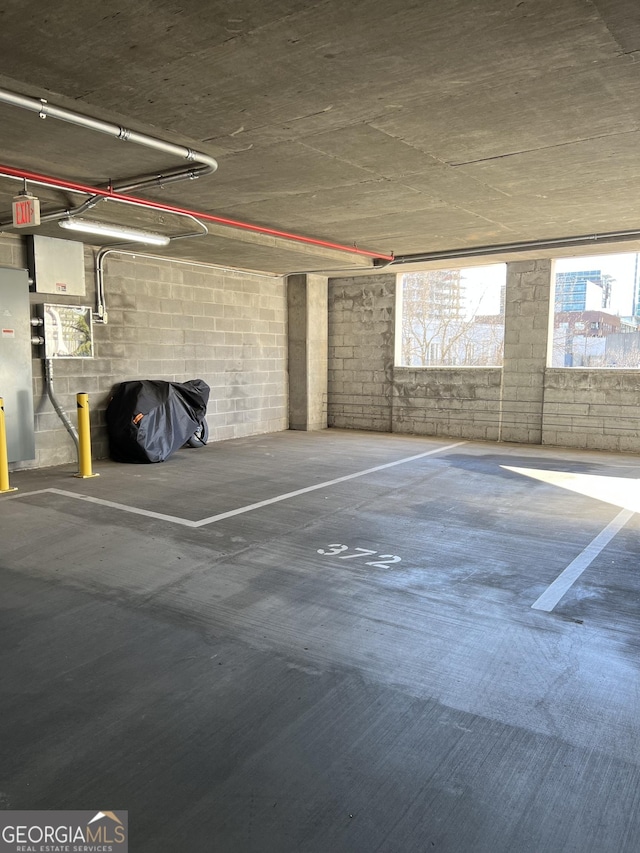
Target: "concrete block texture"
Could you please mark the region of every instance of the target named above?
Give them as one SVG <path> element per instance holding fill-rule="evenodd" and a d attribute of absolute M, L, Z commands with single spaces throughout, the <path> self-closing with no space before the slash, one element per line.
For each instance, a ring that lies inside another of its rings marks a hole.
<path fill-rule="evenodd" d="M 563 446 L 604 450 L 615 450 L 640 453 L 640 373 L 635 371 L 551 369 L 546 372 L 545 379 L 545 413 L 543 433 L 543 443 L 557 443 Z"/>
<path fill-rule="evenodd" d="M 200 377 L 211 386 L 209 414 L 210 442 L 288 428 L 288 392 L 286 348 L 275 344 L 286 339 L 286 292 L 282 278 L 232 272 L 171 260 L 147 259 L 142 255 L 112 253 L 105 262 L 105 292 L 109 323 L 94 323 L 94 359 L 56 361 L 54 365 L 54 387 L 60 404 L 74 423 L 76 416 L 75 394 L 83 390 L 90 393 L 93 456 L 96 460 L 109 454 L 104 413 L 112 387 L 123 380 L 153 378 L 180 381 Z M 74 444 L 52 407 L 42 382 L 42 360 L 33 360 L 36 418 L 36 460 L 15 467 L 42 467 L 77 461 Z M 3 235 L 0 239 L 0 263 L 20 267 L 23 256 L 22 238 Z M 247 387 L 267 390 L 250 394 L 251 403 L 233 408 L 237 419 L 233 424 L 222 424 L 215 416 L 218 394 L 233 402 L 247 400 Z M 92 251 L 87 249 L 87 293 L 81 304 L 95 305 L 95 290 L 92 274 Z M 231 313 L 229 333 L 221 332 L 215 324 Z M 44 293 L 31 295 L 32 305 L 49 300 Z M 267 317 L 260 314 L 261 299 L 269 313 Z M 78 304 L 79 299 L 68 298 L 69 304 Z M 233 334 L 233 340 L 226 341 L 226 334 Z"/>
<path fill-rule="evenodd" d="M 392 431 L 392 406 L 395 296 L 396 278 L 394 274 L 379 275 L 330 280 L 328 294 L 328 316 L 329 370 L 327 415 L 329 426 Z"/>

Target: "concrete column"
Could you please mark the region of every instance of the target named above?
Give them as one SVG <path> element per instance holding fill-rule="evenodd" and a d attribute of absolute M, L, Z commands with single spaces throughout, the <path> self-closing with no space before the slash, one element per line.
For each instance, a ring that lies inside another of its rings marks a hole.
<path fill-rule="evenodd" d="M 537 444 L 542 443 L 542 421 L 545 373 L 551 320 L 550 313 L 552 260 L 538 260 L 508 263 L 505 308 L 505 335 L 500 439 L 504 441 Z"/>
<path fill-rule="evenodd" d="M 296 274 L 288 277 L 287 286 L 288 315 L 289 379 L 289 429 L 318 430 L 327 427 L 328 331 L 328 278 L 312 274 Z"/>

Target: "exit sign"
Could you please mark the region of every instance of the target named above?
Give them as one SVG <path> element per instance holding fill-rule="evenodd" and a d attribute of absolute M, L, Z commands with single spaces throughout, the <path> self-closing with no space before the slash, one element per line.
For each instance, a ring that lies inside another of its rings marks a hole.
<path fill-rule="evenodd" d="M 36 226 L 40 224 L 40 203 L 38 198 L 27 194 L 20 194 L 14 198 L 12 207 L 13 215 L 13 227 L 20 228 Z"/>

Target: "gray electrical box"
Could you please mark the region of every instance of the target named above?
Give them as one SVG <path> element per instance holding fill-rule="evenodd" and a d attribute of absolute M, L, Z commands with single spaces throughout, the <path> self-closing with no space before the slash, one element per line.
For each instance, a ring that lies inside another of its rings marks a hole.
<path fill-rule="evenodd" d="M 35 440 L 32 377 L 32 355 L 29 295 L 29 277 L 26 270 L 0 268 L 0 396 L 4 401 L 8 456 L 9 462 L 17 462 L 35 459 Z"/>
<path fill-rule="evenodd" d="M 29 270 L 34 283 L 35 292 L 67 296 L 86 296 L 84 256 L 84 245 L 80 242 L 33 235 L 27 237 L 27 251 Z"/>

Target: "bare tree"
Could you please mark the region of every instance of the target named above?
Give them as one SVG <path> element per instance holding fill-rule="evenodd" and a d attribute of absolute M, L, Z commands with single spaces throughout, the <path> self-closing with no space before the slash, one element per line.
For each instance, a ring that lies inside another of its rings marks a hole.
<path fill-rule="evenodd" d="M 465 314 L 465 286 L 461 270 L 439 270 L 422 273 L 414 273 L 403 276 L 402 345 L 403 364 L 412 366 L 499 365 L 502 361 L 504 323 L 501 315 L 476 316 L 482 295 L 478 300 L 474 310 Z"/>

